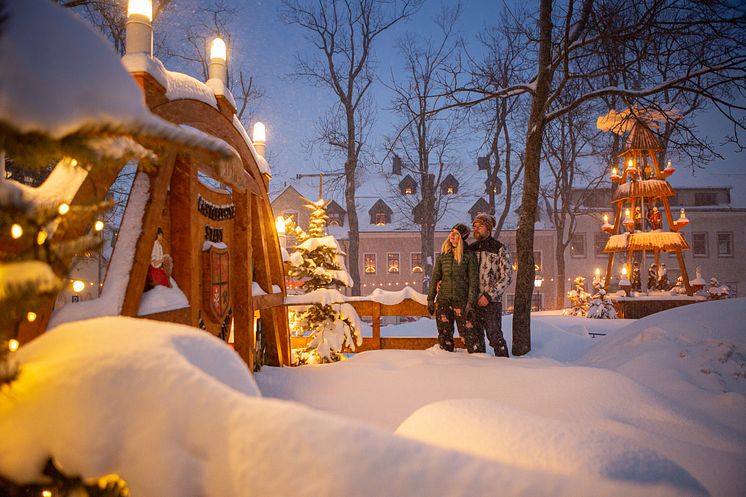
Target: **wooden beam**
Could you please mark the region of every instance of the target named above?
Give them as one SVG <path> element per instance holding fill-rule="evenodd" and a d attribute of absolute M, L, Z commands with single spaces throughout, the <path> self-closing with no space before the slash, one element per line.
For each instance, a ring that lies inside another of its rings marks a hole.
<path fill-rule="evenodd" d="M 253 322 L 254 308 L 251 295 L 251 261 L 252 257 L 251 236 L 251 211 L 249 199 L 250 194 L 234 191 L 233 198 L 236 213 L 234 221 L 230 255 L 231 269 L 230 285 L 233 310 L 234 348 L 239 355 L 248 366 L 250 371 L 253 371 L 255 366 Z"/>
<path fill-rule="evenodd" d="M 175 163 L 176 153 L 175 149 L 169 149 L 165 154 L 161 154 L 162 160 L 153 171 L 147 173 L 150 179 L 150 185 L 149 196 L 146 204 L 142 222 L 142 230 L 139 236 L 121 311 L 122 316 L 137 316 L 138 311 L 145 284 L 153 246 L 155 241 L 157 224 L 161 217 Z M 138 174 L 143 169 L 139 167 Z"/>

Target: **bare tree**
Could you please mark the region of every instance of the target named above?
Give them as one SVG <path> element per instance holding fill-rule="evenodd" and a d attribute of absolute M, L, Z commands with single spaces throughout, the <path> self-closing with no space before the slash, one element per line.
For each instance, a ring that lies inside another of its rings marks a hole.
<path fill-rule="evenodd" d="M 319 86 L 330 89 L 338 99 L 338 103 L 322 124 L 322 134 L 331 153 L 344 156 L 345 200 L 349 223 L 349 242 L 348 255 L 351 276 L 354 282 L 352 290 L 353 295 L 360 295 L 359 246 L 359 226 L 355 202 L 356 182 L 360 156 L 363 145 L 364 122 L 371 117 L 370 106 L 366 99 L 374 78 L 372 59 L 372 48 L 378 37 L 396 24 L 414 14 L 420 8 L 421 0 L 285 0 L 284 21 L 304 29 L 310 42 L 317 51 L 317 57 L 298 58 L 295 76 L 304 78 Z"/>
<path fill-rule="evenodd" d="M 535 52 L 526 53 L 535 68 L 531 80 L 495 90 L 472 84 L 452 87 L 454 106 L 472 106 L 489 99 L 512 97 L 518 92 L 530 95 L 531 108 L 526 127 L 525 164 L 521 211 L 517 235 L 518 268 L 513 324 L 513 354 L 522 356 L 531 349 L 530 314 L 534 275 L 533 247 L 534 227 L 538 203 L 544 129 L 547 124 L 572 110 L 604 97 L 619 96 L 628 106 L 676 88 L 710 101 L 732 121 L 736 132 L 743 133 L 744 123 L 736 118 L 732 112 L 744 109 L 721 97 L 725 88 L 743 92 L 746 87 L 746 19 L 736 6 L 725 1 L 691 2 L 668 0 L 648 0 L 640 2 L 569 0 L 560 4 L 549 0 L 540 0 L 534 31 L 526 33 L 535 43 Z M 645 49 L 648 43 L 663 38 L 670 40 L 666 53 L 677 53 L 677 62 L 664 79 L 649 72 L 650 78 L 626 78 L 616 86 L 609 86 L 607 76 L 612 69 L 628 75 L 638 74 L 662 53 L 652 53 Z M 624 47 L 623 58 L 609 68 L 598 55 L 602 45 Z M 562 98 L 571 82 L 576 83 L 583 91 L 568 104 L 563 105 Z"/>
<path fill-rule="evenodd" d="M 487 155 L 480 159 L 479 167 L 486 170 L 487 178 L 485 189 L 491 214 L 495 215 L 497 223 L 495 229 L 494 236 L 499 237 L 506 220 L 512 209 L 513 203 L 514 191 L 522 175 L 523 168 L 522 159 L 518 154 L 522 144 L 516 141 L 514 130 L 524 126 L 527 116 L 526 99 L 517 94 L 513 99 L 509 97 L 485 101 L 475 107 L 474 120 L 476 131 L 484 133 Z M 527 39 L 510 26 L 516 16 L 503 16 L 498 25 L 487 30 L 479 36 L 480 43 L 487 49 L 487 54 L 481 62 L 474 63 L 471 71 L 474 81 L 480 81 L 479 86 L 495 90 L 507 87 L 525 79 L 525 62 L 521 55 L 527 48 Z M 498 199 L 502 200 L 499 212 L 497 203 Z"/>
<path fill-rule="evenodd" d="M 557 309 L 564 307 L 565 293 L 565 255 L 576 231 L 578 215 L 585 212 L 585 201 L 589 199 L 605 176 L 605 168 L 598 168 L 600 150 L 593 146 L 601 134 L 595 128 L 591 112 L 577 109 L 556 119 L 545 127 L 544 148 L 544 162 L 549 173 L 548 178 L 540 190 L 550 220 L 555 228 L 556 300 Z M 602 163 L 607 162 L 601 158 Z"/>
<path fill-rule="evenodd" d="M 411 194 L 400 194 L 398 184 L 391 185 L 396 194 L 392 197 L 400 210 L 406 214 L 411 213 L 414 223 L 419 225 L 423 271 L 423 292 L 427 292 L 433 265 L 434 243 L 434 233 L 437 221 L 447 212 L 449 203 L 463 196 L 462 189 L 453 194 L 443 193 L 442 182 L 450 174 L 460 183 L 464 183 L 461 170 L 449 156 L 449 152 L 458 138 L 458 131 L 463 118 L 457 110 L 436 115 L 430 112 L 445 102 L 427 97 L 434 93 L 443 93 L 439 83 L 441 73 L 449 68 L 456 53 L 458 40 L 455 29 L 461 10 L 460 4 L 452 8 L 443 7 L 435 21 L 440 30 L 437 40 L 425 39 L 411 33 L 399 40 L 399 50 L 404 60 L 405 81 L 398 81 L 393 74 L 391 88 L 395 93 L 393 110 L 405 123 L 395 138 L 391 140 L 390 148 L 403 155 L 403 161 L 396 155 L 393 160 L 399 161 L 403 172 L 409 172 L 418 180 L 419 188 Z"/>

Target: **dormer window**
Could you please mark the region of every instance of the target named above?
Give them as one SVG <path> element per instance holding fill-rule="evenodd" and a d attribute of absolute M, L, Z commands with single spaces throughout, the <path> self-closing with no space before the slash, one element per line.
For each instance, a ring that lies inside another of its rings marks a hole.
<path fill-rule="evenodd" d="M 441 183 L 441 190 L 442 194 L 453 195 L 458 193 L 459 183 L 453 175 L 449 174 Z"/>
<path fill-rule="evenodd" d="M 399 189 L 402 195 L 414 195 L 417 191 L 417 182 L 413 179 L 411 175 L 406 175 L 399 184 Z"/>
<path fill-rule="evenodd" d="M 381 226 L 386 225 L 391 223 L 391 216 L 393 212 L 389 206 L 381 199 L 378 199 L 368 212 L 369 212 L 370 216 L 370 223 L 377 226 Z"/>
<path fill-rule="evenodd" d="M 336 201 L 332 200 L 327 207 L 327 214 L 329 219 L 328 226 L 335 226 L 340 227 L 344 226 L 344 216 L 346 212 Z"/>

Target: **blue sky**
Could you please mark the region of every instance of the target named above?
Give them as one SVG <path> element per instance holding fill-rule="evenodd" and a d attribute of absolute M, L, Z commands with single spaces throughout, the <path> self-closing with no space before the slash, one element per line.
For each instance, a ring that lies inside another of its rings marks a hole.
<path fill-rule="evenodd" d="M 280 0 L 243 0 L 234 2 L 239 8 L 239 14 L 233 24 L 234 42 L 230 49 L 230 57 L 251 73 L 265 94 L 255 111 L 257 118 L 266 124 L 268 148 L 276 184 L 291 178 L 300 172 L 313 172 L 328 168 L 328 161 L 319 145 L 309 150 L 308 145 L 316 136 L 316 120 L 333 104 L 334 98 L 328 89 L 315 87 L 305 80 L 294 80 L 289 77 L 295 66 L 296 56 L 305 45 L 303 29 L 286 25 L 279 18 L 281 4 Z M 398 38 L 408 31 L 423 37 L 434 32 L 433 18 L 441 5 L 440 1 L 429 0 L 415 17 L 396 26 L 380 38 L 374 51 L 378 77 L 388 82 L 390 71 L 398 71 L 400 61 L 395 45 Z M 711 162 L 705 171 L 687 171 L 682 169 L 671 180 L 678 186 L 733 184 L 743 200 L 738 205 L 746 208 L 746 171 L 742 166 L 744 154 L 735 154 L 733 145 L 721 148 L 728 160 Z M 464 0 L 460 29 L 470 51 L 477 54 L 480 48 L 474 37 L 496 18 L 504 2 L 500 0 Z M 371 134 L 373 145 L 371 150 L 378 161 L 386 154 L 381 144 L 384 135 L 392 132 L 395 127 L 396 118 L 389 109 L 392 95 L 381 82 L 376 82 L 371 90 L 378 104 L 375 129 Z M 721 118 L 710 116 L 702 119 L 701 128 L 715 143 L 719 143 L 728 129 L 727 123 Z M 461 154 L 463 163 L 468 164 L 476 160 L 477 139 L 463 143 Z"/>

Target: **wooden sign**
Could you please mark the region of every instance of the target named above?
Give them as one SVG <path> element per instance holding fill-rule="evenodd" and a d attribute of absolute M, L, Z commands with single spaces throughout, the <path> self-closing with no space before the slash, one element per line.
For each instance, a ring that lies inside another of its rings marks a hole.
<path fill-rule="evenodd" d="M 203 306 L 211 320 L 215 322 L 221 322 L 224 318 L 230 307 L 230 257 L 228 247 L 222 248 L 211 245 L 209 249 L 203 250 L 202 254 L 203 260 L 202 270 L 203 274 Z"/>

